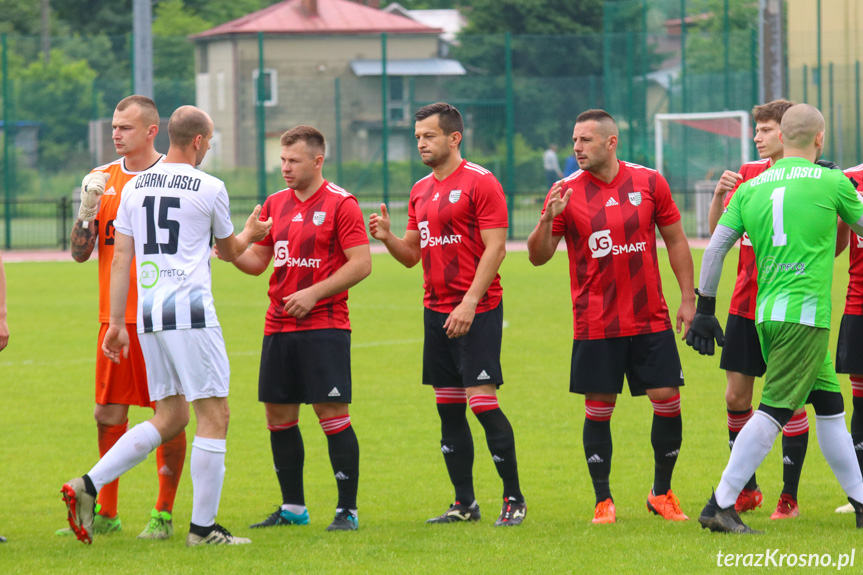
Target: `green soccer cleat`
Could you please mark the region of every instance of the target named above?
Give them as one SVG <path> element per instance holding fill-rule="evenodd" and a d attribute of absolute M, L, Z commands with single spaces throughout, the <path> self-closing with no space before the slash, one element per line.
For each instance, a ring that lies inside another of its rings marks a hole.
<path fill-rule="evenodd" d="M 159 512 L 155 508 L 151 512 L 151 518 L 145 529 L 136 537 L 140 539 L 147 539 L 164 540 L 168 539 L 173 535 L 172 514 L 166 511 Z"/>
<path fill-rule="evenodd" d="M 122 529 L 121 521 L 118 515 L 113 518 L 109 518 L 99 513 L 102 505 L 96 504 L 94 511 L 92 526 L 92 535 L 105 535 L 121 531 Z M 61 536 L 75 535 L 75 533 L 70 527 L 58 529 L 54 535 Z"/>

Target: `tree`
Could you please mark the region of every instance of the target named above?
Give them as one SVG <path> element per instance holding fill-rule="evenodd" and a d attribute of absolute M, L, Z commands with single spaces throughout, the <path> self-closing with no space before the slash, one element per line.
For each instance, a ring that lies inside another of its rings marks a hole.
<path fill-rule="evenodd" d="M 85 148 L 88 137 L 88 122 L 92 115 L 95 98 L 93 87 L 96 74 L 85 60 L 72 60 L 60 49 L 53 49 L 47 64 L 44 57 L 32 63 L 17 74 L 15 85 L 15 119 L 35 121 L 40 124 L 39 136 L 40 164 L 60 170 L 70 165 L 77 166 L 90 163 Z"/>

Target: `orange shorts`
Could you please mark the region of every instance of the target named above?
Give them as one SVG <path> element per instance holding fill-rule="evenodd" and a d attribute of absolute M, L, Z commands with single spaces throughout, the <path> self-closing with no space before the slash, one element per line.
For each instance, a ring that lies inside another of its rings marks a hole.
<path fill-rule="evenodd" d="M 120 364 L 115 364 L 105 357 L 101 348 L 108 327 L 108 323 L 103 323 L 100 328 L 97 351 L 96 368 L 95 402 L 100 405 L 111 404 L 132 405 L 144 407 L 153 407 L 149 395 L 146 373 L 145 363 L 137 335 L 135 324 L 127 324 L 130 342 L 128 358 L 121 358 Z"/>

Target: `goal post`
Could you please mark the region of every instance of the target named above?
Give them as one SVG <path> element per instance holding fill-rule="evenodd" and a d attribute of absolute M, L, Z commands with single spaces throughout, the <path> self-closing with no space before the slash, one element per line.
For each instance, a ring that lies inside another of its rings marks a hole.
<path fill-rule="evenodd" d="M 654 116 L 656 169 L 665 176 L 672 188 L 683 195 L 678 202 L 688 234 L 700 237 L 709 237 L 708 213 L 714 187 L 723 170 L 735 170 L 751 159 L 750 113 L 745 110 L 691 113 L 659 113 Z"/>

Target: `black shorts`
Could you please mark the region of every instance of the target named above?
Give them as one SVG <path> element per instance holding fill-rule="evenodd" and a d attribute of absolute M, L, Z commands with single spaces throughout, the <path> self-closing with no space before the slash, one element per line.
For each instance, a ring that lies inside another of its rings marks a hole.
<path fill-rule="evenodd" d="M 350 331 L 341 329 L 314 330 L 279 333 L 264 336 L 262 348 L 259 375 L 258 396 L 259 402 L 279 404 L 351 403 Z"/>
<path fill-rule="evenodd" d="M 424 308 L 424 338 L 422 383 L 438 388 L 443 387 L 465 388 L 480 385 L 493 384 L 499 387 L 503 382 L 500 360 L 503 322 L 503 303 L 501 302 L 495 309 L 476 314 L 473 322 L 467 334 L 459 338 L 453 339 L 448 338 L 443 325 L 449 315 Z"/>
<path fill-rule="evenodd" d="M 594 393 L 607 394 L 618 394 L 622 392 L 624 374 L 628 383 L 632 397 L 644 395 L 648 389 L 684 386 L 681 364 L 673 331 L 669 329 L 662 332 L 625 337 L 591 340 L 574 340 L 573 344 L 571 364 L 570 392 L 580 394 Z"/>
<path fill-rule="evenodd" d="M 766 366 L 757 332 L 755 320 L 729 313 L 725 331 L 725 341 L 720 360 L 720 368 L 727 371 L 735 372 L 754 377 L 762 377 L 766 370 Z"/>
<path fill-rule="evenodd" d="M 854 374 L 863 374 L 863 354 L 861 348 L 861 342 L 863 342 L 863 316 L 845 314 L 842 318 L 838 336 L 835 369 L 837 373 Z"/>

